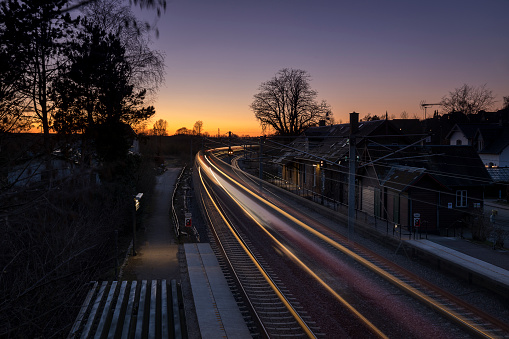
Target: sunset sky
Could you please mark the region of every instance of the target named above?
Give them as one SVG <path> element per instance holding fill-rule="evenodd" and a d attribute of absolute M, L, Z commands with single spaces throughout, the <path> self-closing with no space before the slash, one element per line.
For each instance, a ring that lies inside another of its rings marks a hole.
<path fill-rule="evenodd" d="M 153 120 L 167 119 L 169 135 L 181 127 L 192 128 L 197 119 L 203 121 L 203 129 L 213 135 L 230 131 L 238 135 L 261 135 L 261 129 L 249 106 L 261 83 L 270 79 L 282 68 L 305 69 L 311 76 L 311 87 L 318 92 L 318 100 L 324 99 L 331 105 L 336 122 L 348 122 L 348 112 L 359 112 L 361 118 L 368 113 L 382 115 L 386 112 L 397 117 L 405 110 L 410 116 L 424 116 L 419 104 L 424 100 L 429 103 L 439 102 L 444 95 L 466 83 L 475 86 L 486 85 L 496 96 L 497 102 L 493 109 L 500 108 L 503 96 L 509 96 L 509 0 L 373 1 L 307 0 L 168 0 L 168 5 L 158 22 L 159 38 L 154 38 L 153 48 L 165 53 L 166 77 L 153 104 L 157 113 Z M 428 114 L 437 108 L 428 109 Z"/>

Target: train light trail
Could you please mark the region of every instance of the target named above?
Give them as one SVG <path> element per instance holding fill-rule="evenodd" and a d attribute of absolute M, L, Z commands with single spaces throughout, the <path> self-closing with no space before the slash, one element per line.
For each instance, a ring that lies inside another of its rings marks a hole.
<path fill-rule="evenodd" d="M 288 310 L 293 316 L 297 321 L 309 338 L 316 338 L 305 322 L 303 321 L 301 317 L 294 309 L 278 288 L 276 284 L 272 280 L 258 262 L 251 252 L 245 245 L 218 206 L 210 193 L 206 187 L 200 170 L 199 169 L 199 174 L 202 185 L 206 191 L 207 195 L 217 211 L 220 215 L 223 221 L 228 227 L 239 243 L 263 276 L 276 294 L 283 303 Z"/>
<path fill-rule="evenodd" d="M 430 307 L 463 326 L 476 334 L 486 338 L 492 338 L 492 335 L 476 324 L 439 302 L 430 297 L 386 271 L 354 252 L 299 220 L 272 203 L 268 201 L 238 182 L 216 166 L 207 156 L 206 160 L 210 166 L 207 166 L 212 173 L 212 167 L 227 180 L 221 180 L 215 176 L 217 182 L 221 181 L 223 190 L 258 224 L 260 225 L 260 218 L 255 216 L 257 212 L 253 210 L 253 207 L 243 203 L 239 197 L 239 189 L 243 192 L 240 196 L 248 195 L 261 204 L 277 212 L 303 229 L 329 244 L 393 284 L 410 295 L 421 301 Z M 227 183 L 227 181 L 233 183 L 235 187 Z M 289 250 L 284 252 L 293 255 Z"/>

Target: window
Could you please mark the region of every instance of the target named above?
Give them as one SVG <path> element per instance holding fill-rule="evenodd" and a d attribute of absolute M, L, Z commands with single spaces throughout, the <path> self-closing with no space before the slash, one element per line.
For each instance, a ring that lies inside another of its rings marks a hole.
<path fill-rule="evenodd" d="M 462 145 L 462 140 L 461 139 L 457 139 L 456 141 L 456 145 Z"/>
<path fill-rule="evenodd" d="M 456 193 L 456 207 L 467 207 L 467 191 L 465 190 L 457 190 Z"/>
<path fill-rule="evenodd" d="M 478 143 L 478 152 L 482 151 L 484 146 L 484 144 L 483 140 L 479 140 Z"/>

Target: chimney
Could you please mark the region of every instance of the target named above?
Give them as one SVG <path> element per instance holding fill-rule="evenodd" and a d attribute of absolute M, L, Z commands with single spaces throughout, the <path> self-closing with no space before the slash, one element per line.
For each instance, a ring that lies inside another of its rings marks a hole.
<path fill-rule="evenodd" d="M 358 129 L 358 125 L 359 113 L 353 112 L 351 113 L 350 114 L 350 135 L 354 135 L 357 133 Z"/>

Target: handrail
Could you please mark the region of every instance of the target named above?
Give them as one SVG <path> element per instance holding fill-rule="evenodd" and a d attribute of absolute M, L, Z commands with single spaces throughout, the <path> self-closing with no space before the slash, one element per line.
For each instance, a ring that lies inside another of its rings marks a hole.
<path fill-rule="evenodd" d="M 177 239 L 179 238 L 180 234 L 180 226 L 177 213 L 176 214 L 175 205 L 175 198 L 177 190 L 180 184 L 181 179 L 186 168 L 186 166 L 184 166 L 181 171 L 175 183 L 171 201 L 171 213 L 172 215 L 174 232 Z"/>

